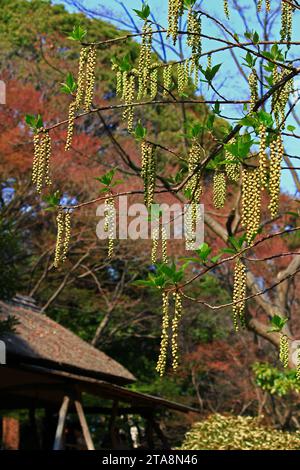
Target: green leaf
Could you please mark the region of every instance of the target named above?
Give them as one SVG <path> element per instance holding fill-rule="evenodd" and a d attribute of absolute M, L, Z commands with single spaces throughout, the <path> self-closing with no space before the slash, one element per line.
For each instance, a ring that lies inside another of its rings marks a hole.
<path fill-rule="evenodd" d="M 96 177 L 95 179 L 107 187 L 111 187 L 112 181 L 116 171 L 116 169 L 113 169 L 107 172 L 107 173 L 100 177 Z"/>
<path fill-rule="evenodd" d="M 82 41 L 85 36 L 86 36 L 87 32 L 81 25 L 75 25 L 72 32 L 68 37 L 68 39 L 76 41 Z"/>
<path fill-rule="evenodd" d="M 209 83 L 212 82 L 213 79 L 219 70 L 222 64 L 217 64 L 211 68 L 208 67 L 206 70 L 202 69 L 202 71 L 205 77 Z"/>
<path fill-rule="evenodd" d="M 66 82 L 65 83 L 61 83 L 62 87 L 61 86 L 61 91 L 67 94 L 72 94 L 76 91 L 77 87 L 77 85 L 72 73 L 68 73 L 66 78 Z"/>
<path fill-rule="evenodd" d="M 222 253 L 219 254 L 211 258 L 210 261 L 214 264 L 222 257 Z"/>
<path fill-rule="evenodd" d="M 57 191 L 52 194 L 43 196 L 42 200 L 48 204 L 48 207 L 44 210 L 47 211 L 54 211 L 59 206 L 61 198 L 60 193 L 61 192 Z"/>
<path fill-rule="evenodd" d="M 245 158 L 249 155 L 252 144 L 254 143 L 249 133 L 246 133 L 242 135 L 237 135 L 234 142 L 233 143 L 229 143 L 224 145 L 225 149 L 229 151 L 230 153 L 236 157 Z"/>
<path fill-rule="evenodd" d="M 131 282 L 131 285 L 136 286 L 143 286 L 141 287 L 151 286 L 153 287 L 155 285 L 153 281 L 147 280 L 136 280 Z"/>
<path fill-rule="evenodd" d="M 269 332 L 280 332 L 288 321 L 288 318 L 282 317 L 278 315 L 274 315 L 271 319 L 271 321 L 270 321 L 272 326 Z"/>
<path fill-rule="evenodd" d="M 187 10 L 191 9 L 194 5 L 196 2 L 196 0 L 184 0 L 184 9 Z"/>
<path fill-rule="evenodd" d="M 206 243 L 202 243 L 199 248 L 200 249 L 195 250 L 202 262 L 205 262 L 207 259 L 212 250 L 212 248 Z"/>
<path fill-rule="evenodd" d="M 147 133 L 147 129 L 143 127 L 140 120 L 139 120 L 135 128 L 134 134 L 136 139 L 138 140 L 142 140 L 146 137 Z"/>
<path fill-rule="evenodd" d="M 150 13 L 151 13 L 150 8 L 148 4 L 143 4 L 142 6 L 142 10 L 133 9 L 133 10 L 141 19 L 145 20 L 149 17 Z"/>
<path fill-rule="evenodd" d="M 215 114 L 219 115 L 221 111 L 220 108 L 220 103 L 217 101 L 212 109 Z"/>
<path fill-rule="evenodd" d="M 35 131 L 36 131 L 42 128 L 43 126 L 43 121 L 41 116 L 40 115 L 34 116 L 36 115 L 29 115 L 29 114 L 25 116 L 25 121 L 28 126 Z"/>

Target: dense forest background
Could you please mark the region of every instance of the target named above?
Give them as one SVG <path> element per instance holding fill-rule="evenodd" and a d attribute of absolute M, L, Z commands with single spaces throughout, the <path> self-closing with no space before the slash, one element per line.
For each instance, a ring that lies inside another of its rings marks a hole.
<path fill-rule="evenodd" d="M 61 83 L 65 81 L 68 71 L 76 75 L 80 47 L 66 39 L 75 25 L 79 23 L 88 30 L 90 39 L 112 38 L 122 34 L 114 26 L 97 19 L 89 19 L 82 14 L 69 13 L 62 5 L 54 5 L 42 0 L 0 0 L 0 50 L 1 78 L 7 84 L 7 104 L 0 106 L 0 176 L 1 182 L 0 205 L 0 296 L 8 301 L 17 292 L 34 297 L 44 313 L 107 353 L 128 368 L 139 380 L 132 386 L 137 390 L 162 396 L 200 408 L 204 415 L 214 412 L 230 412 L 236 414 L 265 415 L 267 421 L 279 427 L 298 428 L 297 412 L 299 404 L 293 371 L 283 372 L 278 364 L 277 352 L 272 345 L 248 330 L 237 334 L 233 331 L 230 308 L 210 312 L 203 306 L 192 303 L 186 307 L 180 333 L 181 363 L 176 374 L 170 370 L 161 379 L 155 370 L 159 349 L 161 321 L 161 298 L 156 292 L 135 288 L 131 283 L 153 269 L 149 260 L 150 247 L 145 241 L 142 245 L 127 240 L 119 243 L 112 263 L 106 257 L 106 243 L 98 241 L 95 234 L 96 220 L 95 207 L 80 211 L 74 220 L 69 258 L 62 268 L 54 270 L 52 265 L 56 233 L 55 214 L 46 210 L 47 202 L 40 199 L 31 184 L 32 136 L 24 120 L 25 114 L 42 115 L 45 123 L 65 118 L 69 99 L 61 90 Z M 113 111 L 80 120 L 76 126 L 76 135 L 70 152 L 64 153 L 65 130 L 57 129 L 53 135 L 54 149 L 53 171 L 57 189 L 65 200 L 92 199 L 100 192 L 95 178 L 112 168 L 118 167 L 118 176 L 123 180 L 120 189 L 134 189 L 139 181 L 121 168 L 119 162 L 129 154 L 133 162 L 139 161 L 138 148 L 126 131 L 119 112 Z M 123 56 L 129 51 L 133 62 L 138 58 L 138 46 L 133 40 L 99 51 L 95 103 L 99 106 L 115 100 L 115 78 L 111 68 L 111 56 Z M 161 143 L 182 151 L 185 144 L 181 134 L 182 121 L 176 121 L 166 107 L 153 106 L 155 109 L 137 110 L 149 124 Z M 196 296 L 199 291 L 207 302 L 227 303 L 231 295 L 232 273 L 225 266 L 222 273 L 213 271 L 190 288 Z M 203 122 L 210 111 L 200 104 L 186 111 L 189 121 Z M 296 248 L 300 246 L 299 235 L 294 234 L 277 241 L 273 249 Z M 217 136 L 228 122 L 220 118 L 214 122 L 213 134 Z M 172 160 L 162 153 L 158 164 L 172 171 Z M 206 191 L 203 202 L 207 211 L 213 211 L 211 192 Z M 215 251 L 221 247 L 220 242 L 207 232 L 206 236 Z M 293 204 L 288 195 L 282 194 L 282 205 L 290 210 Z M 173 246 L 173 255 L 178 252 L 178 247 Z M 204 145 L 211 145 L 208 137 Z"/>

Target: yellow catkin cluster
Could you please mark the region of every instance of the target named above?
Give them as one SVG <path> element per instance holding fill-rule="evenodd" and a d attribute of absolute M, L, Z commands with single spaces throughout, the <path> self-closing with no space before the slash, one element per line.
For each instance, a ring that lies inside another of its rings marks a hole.
<path fill-rule="evenodd" d="M 240 177 L 240 167 L 239 163 L 230 163 L 230 161 L 235 161 L 236 157 L 233 155 L 227 150 L 225 152 L 225 160 L 229 162 L 225 164 L 225 169 L 228 179 L 234 182 L 238 182 Z M 233 143 L 233 138 L 232 140 L 228 143 Z"/>
<path fill-rule="evenodd" d="M 55 253 L 54 263 L 54 267 L 58 268 L 59 264 L 64 262 L 66 259 L 70 241 L 71 229 L 71 215 L 70 211 L 62 211 L 60 210 L 57 215 L 56 221 L 57 223 L 57 235 Z"/>
<path fill-rule="evenodd" d="M 90 46 L 83 46 L 80 52 L 78 71 L 77 80 L 77 88 L 75 100 L 75 112 L 82 108 L 87 111 L 89 110 L 92 104 L 93 94 L 95 82 L 95 73 L 97 54 L 97 50 L 95 44 Z"/>
<path fill-rule="evenodd" d="M 271 5 L 270 0 L 265 0 L 266 10 L 268 12 L 270 12 L 271 8 Z M 257 5 L 257 10 L 260 12 L 262 10 L 262 6 L 263 0 L 258 0 Z"/>
<path fill-rule="evenodd" d="M 141 154 L 142 164 L 141 175 L 143 179 L 144 183 L 144 199 L 145 205 L 149 208 L 153 203 L 154 199 L 156 176 L 156 164 L 157 160 L 156 155 L 156 149 L 153 145 L 146 141 L 142 141 L 141 146 Z"/>
<path fill-rule="evenodd" d="M 167 233 L 165 227 L 162 227 L 161 231 L 162 239 L 162 260 L 164 264 L 166 264 L 168 263 L 167 246 Z"/>
<path fill-rule="evenodd" d="M 299 382 L 300 380 L 300 349 L 298 349 L 297 356 L 296 374 L 296 378 Z"/>
<path fill-rule="evenodd" d="M 133 131 L 134 111 L 132 104 L 134 102 L 135 92 L 135 78 L 133 74 L 129 74 L 125 71 L 123 74 L 123 92 L 122 97 L 124 102 L 126 106 L 123 113 L 123 119 L 128 121 L 127 122 L 128 131 L 131 132 Z"/>
<path fill-rule="evenodd" d="M 85 95 L 84 108 L 87 112 L 89 110 L 92 104 L 93 96 L 95 81 L 95 72 L 97 57 L 97 51 L 95 46 L 90 46 L 87 54 L 86 69 L 86 86 Z"/>
<path fill-rule="evenodd" d="M 172 86 L 172 69 L 173 67 L 171 63 L 163 68 L 163 85 L 164 89 L 163 92 L 163 96 L 166 97 L 168 96 L 168 90 L 169 92 Z"/>
<path fill-rule="evenodd" d="M 116 95 L 120 97 L 122 96 L 123 90 L 123 75 L 121 70 L 117 70 L 116 75 Z"/>
<path fill-rule="evenodd" d="M 245 308 L 246 286 L 246 269 L 245 265 L 242 260 L 238 258 L 235 265 L 234 272 L 233 302 L 233 319 L 234 327 L 237 332 L 239 327 L 239 321 L 243 327 L 245 323 L 244 314 Z"/>
<path fill-rule="evenodd" d="M 158 68 L 156 67 L 152 69 L 150 75 L 150 97 L 152 100 L 156 98 L 158 91 Z"/>
<path fill-rule="evenodd" d="M 187 184 L 186 188 L 191 191 L 193 195 L 193 199 L 199 202 L 202 193 L 201 178 L 198 169 L 200 170 L 200 165 L 203 158 L 204 153 L 203 149 L 197 140 L 198 139 L 193 139 L 191 148 L 190 149 L 188 157 L 188 170 L 189 180 Z"/>
<path fill-rule="evenodd" d="M 113 256 L 114 251 L 115 231 L 115 226 L 116 222 L 115 217 L 115 203 L 114 198 L 111 196 L 105 200 L 104 221 L 104 231 L 107 232 L 108 236 L 108 257 L 110 260 Z"/>
<path fill-rule="evenodd" d="M 252 112 L 256 103 L 258 99 L 258 78 L 257 73 L 255 69 L 253 69 L 250 74 L 248 78 L 248 80 L 250 91 L 250 112 Z"/>
<path fill-rule="evenodd" d="M 85 90 L 86 86 L 86 62 L 88 54 L 88 47 L 82 47 L 80 53 L 78 70 L 77 81 L 77 88 L 75 102 L 76 106 L 76 110 L 79 110 L 84 101 Z"/>
<path fill-rule="evenodd" d="M 228 20 L 230 17 L 230 13 L 229 9 L 228 0 L 223 0 L 223 6 L 225 15 L 227 18 Z"/>
<path fill-rule="evenodd" d="M 152 237 L 152 244 L 151 259 L 151 263 L 154 264 L 157 262 L 157 255 L 159 243 L 159 227 L 157 227 L 153 230 Z"/>
<path fill-rule="evenodd" d="M 69 150 L 72 144 L 72 143 L 74 132 L 75 115 L 76 105 L 75 101 L 74 101 L 69 104 L 68 124 L 67 135 L 65 147 L 65 151 Z"/>
<path fill-rule="evenodd" d="M 156 368 L 157 372 L 162 376 L 164 375 L 166 367 L 168 349 L 169 337 L 169 298 L 168 293 L 164 292 L 162 294 L 162 328 L 160 348 L 160 352 Z"/>
<path fill-rule="evenodd" d="M 289 363 L 289 344 L 288 339 L 286 335 L 281 333 L 280 336 L 279 356 L 280 361 L 285 368 L 288 367 Z"/>
<path fill-rule="evenodd" d="M 212 68 L 212 56 L 213 55 L 209 54 L 207 56 L 207 68 L 210 69 Z"/>
<path fill-rule="evenodd" d="M 259 127 L 259 136 L 260 140 L 259 153 L 259 163 L 260 175 L 261 189 L 263 189 L 267 187 L 268 163 L 268 159 L 266 151 L 267 145 L 266 138 L 267 136 L 266 131 L 266 127 L 263 123 Z"/>
<path fill-rule="evenodd" d="M 281 162 L 283 157 L 284 151 L 282 139 L 281 134 L 278 134 L 277 139 L 270 143 L 270 170 L 269 187 L 270 199 L 269 208 L 272 219 L 278 215 L 279 205 L 280 188 L 281 170 Z"/>
<path fill-rule="evenodd" d="M 178 91 L 179 95 L 182 95 L 188 85 L 189 75 L 189 62 L 190 61 L 186 60 L 184 62 L 178 63 L 177 68 Z"/>
<path fill-rule="evenodd" d="M 293 14 L 294 10 L 293 6 L 289 3 L 283 0 L 281 0 L 281 40 L 284 41 L 291 42 L 293 25 Z"/>
<path fill-rule="evenodd" d="M 184 10 L 184 0 L 169 0 L 168 7 L 168 26 L 167 37 L 171 37 L 173 40 L 174 45 L 175 45 L 177 40 L 178 34 L 178 25 L 179 19 L 182 15 Z"/>
<path fill-rule="evenodd" d="M 158 256 L 158 251 L 160 236 L 160 232 L 161 234 L 161 246 L 162 262 L 165 264 L 169 263 L 168 262 L 167 247 L 167 232 L 165 228 L 166 227 L 162 227 L 158 226 L 159 227 L 155 227 L 152 233 L 152 242 L 151 259 L 151 263 L 154 264 L 157 262 Z"/>
<path fill-rule="evenodd" d="M 224 173 L 220 171 L 216 171 L 214 174 L 213 183 L 213 201 L 215 208 L 219 209 L 220 208 L 224 207 L 225 202 L 226 198 L 226 180 L 225 175 Z"/>
<path fill-rule="evenodd" d="M 48 186 L 51 185 L 50 172 L 51 145 L 51 138 L 48 131 L 43 129 L 34 135 L 34 153 L 32 173 L 32 181 L 36 186 L 37 192 L 40 194 L 44 185 Z"/>
<path fill-rule="evenodd" d="M 285 120 L 285 109 L 289 99 L 289 96 L 293 89 L 293 79 L 287 81 L 284 86 L 280 87 L 272 96 L 272 109 L 274 113 L 277 127 L 284 127 L 283 121 Z M 288 70 L 283 69 L 279 72 L 276 66 L 275 66 L 272 73 L 273 77 L 273 83 L 274 85 L 282 80 L 288 74 Z"/>
<path fill-rule="evenodd" d="M 77 81 L 77 88 L 75 100 L 71 102 L 69 106 L 68 123 L 67 135 L 65 147 L 65 151 L 69 150 L 71 146 L 74 132 L 75 113 L 82 108 L 86 111 L 88 111 L 92 104 L 95 81 L 95 71 L 97 55 L 96 47 L 93 45 L 88 47 L 82 47 L 80 52 Z"/>
<path fill-rule="evenodd" d="M 189 152 L 188 159 L 188 173 L 189 179 L 187 183 L 186 188 L 191 194 L 190 207 L 187 214 L 186 213 L 185 221 L 186 241 L 187 247 L 192 247 L 194 242 L 194 236 L 199 216 L 198 205 L 201 197 L 202 191 L 200 168 L 201 161 L 203 157 L 203 149 L 196 139 L 193 139 L 192 145 Z"/>
<path fill-rule="evenodd" d="M 178 361 L 179 357 L 178 350 L 178 340 L 179 324 L 182 314 L 182 302 L 181 293 L 177 291 L 173 293 L 175 306 L 174 315 L 172 321 L 172 339 L 171 343 L 172 351 L 172 364 L 173 370 L 177 369 L 179 364 Z"/>
<path fill-rule="evenodd" d="M 260 168 L 248 168 L 242 170 L 242 223 L 246 231 L 246 237 L 248 244 L 251 244 L 260 226 L 261 208 L 261 197 L 260 174 Z"/>
<path fill-rule="evenodd" d="M 202 32 L 201 18 L 199 14 L 191 9 L 190 8 L 188 12 L 187 25 L 187 42 L 188 46 L 192 48 L 192 62 L 195 68 L 199 63 L 199 59 L 201 55 L 202 49 L 201 30 Z"/>
<path fill-rule="evenodd" d="M 138 69 L 138 85 L 139 83 L 138 92 L 138 99 L 144 98 L 147 94 L 148 86 L 150 82 L 151 64 L 152 37 L 152 28 L 149 22 L 145 21 L 142 31 L 142 41 L 140 49 Z"/>

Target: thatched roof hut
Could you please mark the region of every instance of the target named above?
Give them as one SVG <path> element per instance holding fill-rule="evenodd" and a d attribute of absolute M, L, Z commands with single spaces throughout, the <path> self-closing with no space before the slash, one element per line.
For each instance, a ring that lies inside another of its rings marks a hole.
<path fill-rule="evenodd" d="M 38 365 L 57 370 L 68 371 L 80 375 L 88 376 L 118 384 L 127 384 L 134 381 L 135 377 L 122 365 L 88 343 L 44 314 L 40 313 L 37 308 L 28 303 L 21 302 L 17 299 L 9 305 L 0 301 L 0 322 L 10 316 L 14 317 L 17 322 L 15 333 L 8 333 L 2 338 L 5 342 L 8 358 L 17 359 L 25 363 Z"/>
<path fill-rule="evenodd" d="M 18 296 L 12 303 L 0 302 L 0 322 L 14 316 L 17 322 L 15 333 L 7 333 L 2 336 L 6 349 L 6 365 L 0 365 L 0 401 L 2 409 L 28 409 L 33 410 L 40 408 L 59 414 L 54 446 L 55 450 L 62 447 L 63 431 L 68 409 L 77 412 L 87 447 L 92 450 L 93 444 L 84 414 L 81 397 L 84 392 L 104 400 L 105 406 L 101 406 L 85 407 L 85 413 L 109 414 L 112 424 L 117 415 L 138 414 L 146 418 L 156 431 L 160 438 L 165 443 L 164 437 L 154 419 L 155 413 L 163 408 L 187 413 L 198 411 L 190 407 L 161 398 L 137 392 L 123 387 L 135 381 L 134 375 L 118 362 L 112 359 L 42 313 L 30 299 Z M 112 402 L 111 407 L 107 406 L 107 399 Z"/>

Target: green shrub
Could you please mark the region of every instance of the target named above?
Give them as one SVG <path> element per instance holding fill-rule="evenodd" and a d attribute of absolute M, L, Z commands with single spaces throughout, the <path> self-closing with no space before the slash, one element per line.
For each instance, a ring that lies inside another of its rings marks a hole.
<path fill-rule="evenodd" d="M 182 450 L 296 450 L 300 449 L 300 432 L 290 433 L 263 426 L 261 423 L 261 418 L 246 417 L 240 416 L 225 416 L 218 414 L 214 414 L 204 421 L 195 423 L 187 434 L 181 447 Z"/>

